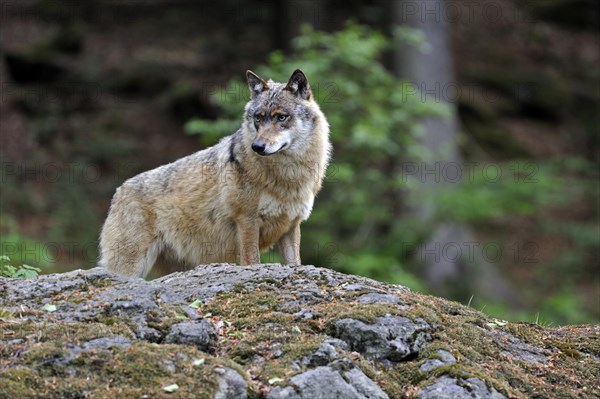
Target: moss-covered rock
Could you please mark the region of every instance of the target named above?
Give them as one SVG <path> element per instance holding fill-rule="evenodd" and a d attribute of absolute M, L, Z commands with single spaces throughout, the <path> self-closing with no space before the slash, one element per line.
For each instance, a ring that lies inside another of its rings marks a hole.
<path fill-rule="evenodd" d="M 600 366 L 599 326 L 575 326 L 553 329 L 522 323 L 507 323 L 492 319 L 464 305 L 410 291 L 406 288 L 308 266 L 263 265 L 259 266 L 205 265 L 188 272 L 176 273 L 151 282 L 114 276 L 101 269 L 42 276 L 34 280 L 0 279 L 0 398 L 62 398 L 66 397 L 131 398 L 154 397 L 201 398 L 325 398 L 329 396 L 360 398 L 441 397 L 548 398 L 593 397 Z"/>

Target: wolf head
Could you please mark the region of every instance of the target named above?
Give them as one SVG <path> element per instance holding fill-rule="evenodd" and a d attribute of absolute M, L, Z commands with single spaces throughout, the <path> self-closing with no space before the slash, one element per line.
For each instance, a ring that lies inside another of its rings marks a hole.
<path fill-rule="evenodd" d="M 244 119 L 245 129 L 251 136 L 251 147 L 254 152 L 262 156 L 272 155 L 277 153 L 300 151 L 306 146 L 314 129 L 318 118 L 321 113 L 313 97 L 307 78 L 301 70 L 297 69 L 293 72 L 287 84 L 265 81 L 248 69 L 246 75 L 251 94 L 251 99 L 246 106 Z"/>

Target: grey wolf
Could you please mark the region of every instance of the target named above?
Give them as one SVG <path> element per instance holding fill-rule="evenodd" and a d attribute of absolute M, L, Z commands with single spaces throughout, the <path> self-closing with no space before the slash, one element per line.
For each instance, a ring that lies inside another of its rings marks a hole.
<path fill-rule="evenodd" d="M 228 262 L 245 265 L 260 263 L 260 253 L 277 244 L 285 264 L 300 265 L 300 224 L 310 216 L 315 197 L 321 188 L 331 151 L 328 122 L 316 102 L 305 74 L 296 69 L 286 84 L 263 80 L 250 70 L 245 73 L 252 98 L 246 105 L 241 126 L 234 134 L 223 138 L 215 145 L 158 168 L 144 172 L 126 181 L 116 191 L 100 236 L 100 265 L 118 274 L 144 277 L 156 266 L 166 273 L 188 269 L 200 264 Z"/>

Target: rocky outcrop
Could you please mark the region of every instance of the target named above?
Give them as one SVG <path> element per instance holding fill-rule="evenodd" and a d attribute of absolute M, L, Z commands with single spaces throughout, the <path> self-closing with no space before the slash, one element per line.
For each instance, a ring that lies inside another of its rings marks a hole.
<path fill-rule="evenodd" d="M 0 398 L 144 397 L 203 398 L 403 398 L 515 398 L 594 397 L 600 362 L 600 326 L 578 326 L 550 329 L 523 323 L 508 323 L 490 319 L 475 310 L 453 302 L 412 292 L 406 288 L 308 266 L 259 265 L 245 267 L 219 264 L 200 266 L 188 272 L 176 273 L 150 282 L 116 276 L 100 268 L 45 276 L 34 279 L 0 279 Z"/>

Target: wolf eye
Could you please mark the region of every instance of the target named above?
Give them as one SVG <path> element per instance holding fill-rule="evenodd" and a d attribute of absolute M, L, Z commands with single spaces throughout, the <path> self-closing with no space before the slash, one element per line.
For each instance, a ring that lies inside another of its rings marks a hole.
<path fill-rule="evenodd" d="M 255 122 L 260 122 L 261 120 L 261 116 L 259 115 L 255 115 L 254 118 Z"/>
<path fill-rule="evenodd" d="M 278 115 L 277 119 L 279 120 L 277 121 L 285 121 L 288 117 L 288 115 Z"/>

